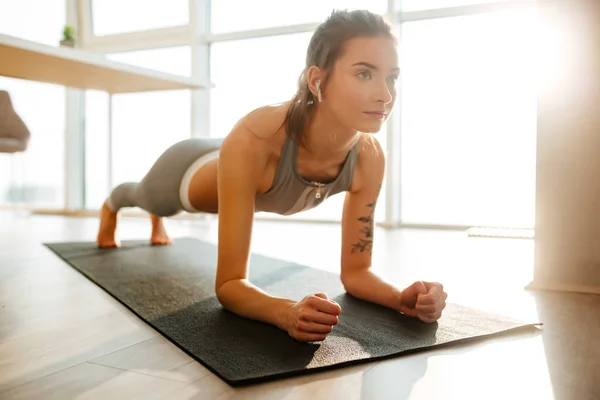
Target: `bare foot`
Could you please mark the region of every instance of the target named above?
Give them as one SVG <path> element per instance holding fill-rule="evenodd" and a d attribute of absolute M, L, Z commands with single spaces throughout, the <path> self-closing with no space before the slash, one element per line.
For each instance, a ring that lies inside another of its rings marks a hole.
<path fill-rule="evenodd" d="M 120 243 L 115 239 L 115 235 L 117 224 L 118 215 L 114 212 L 108 208 L 108 206 L 105 201 L 102 207 L 101 211 L 100 220 L 100 226 L 97 238 L 98 246 L 104 248 L 119 247 Z"/>
<path fill-rule="evenodd" d="M 173 243 L 172 239 L 168 236 L 163 222 L 163 218 L 155 216 L 156 215 L 151 215 L 152 227 L 152 233 L 150 241 L 152 245 L 169 245 Z"/>

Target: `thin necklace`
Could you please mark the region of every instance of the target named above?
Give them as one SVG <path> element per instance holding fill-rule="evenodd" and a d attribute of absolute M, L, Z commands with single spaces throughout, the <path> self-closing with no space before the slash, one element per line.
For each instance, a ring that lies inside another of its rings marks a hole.
<path fill-rule="evenodd" d="M 316 188 L 315 198 L 319 199 L 321 198 L 321 194 L 320 191 L 322 186 L 323 188 L 324 184 L 318 182 L 314 182 L 313 180 L 312 184 L 316 186 L 317 190 Z"/>
<path fill-rule="evenodd" d="M 293 166 L 292 166 L 296 175 L 302 179 L 297 170 L 298 145 L 299 144 L 292 140 L 293 152 Z M 309 181 L 312 185 L 316 187 L 315 196 L 316 199 L 320 199 L 322 197 L 321 192 L 321 188 L 327 185 L 325 184 L 314 181 Z M 307 182 L 307 180 L 304 181 Z"/>

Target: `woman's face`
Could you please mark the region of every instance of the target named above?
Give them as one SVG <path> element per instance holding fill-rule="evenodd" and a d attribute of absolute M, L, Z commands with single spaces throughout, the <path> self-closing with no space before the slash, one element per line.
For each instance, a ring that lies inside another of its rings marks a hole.
<path fill-rule="evenodd" d="M 331 75 L 322 91 L 323 102 L 321 106 L 326 109 L 327 114 L 334 115 L 341 124 L 350 129 L 367 133 L 374 133 L 379 131 L 391 112 L 396 99 L 396 81 L 399 75 L 397 46 L 393 40 L 385 37 L 365 37 L 349 40 L 345 45 L 341 56 L 335 64 Z"/>

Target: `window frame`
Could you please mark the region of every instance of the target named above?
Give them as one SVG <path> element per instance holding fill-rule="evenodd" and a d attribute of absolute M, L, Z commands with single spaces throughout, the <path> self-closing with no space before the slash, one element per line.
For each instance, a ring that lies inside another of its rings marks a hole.
<path fill-rule="evenodd" d="M 92 0 L 67 0 L 67 22 L 78 28 L 78 39 L 82 48 L 89 51 L 108 53 L 153 49 L 161 47 L 192 46 L 192 78 L 206 82 L 210 82 L 210 45 L 217 42 L 314 31 L 319 22 L 213 34 L 210 30 L 210 0 L 189 0 L 189 25 L 119 34 L 96 36 L 93 32 Z M 66 210 L 81 210 L 85 202 L 85 172 L 84 134 L 85 128 L 84 116 L 85 96 L 81 91 L 69 89 L 70 94 L 67 98 L 67 129 L 68 147 L 66 179 L 67 197 Z M 397 109 L 387 123 L 386 206 L 384 219 L 376 224 L 387 229 L 406 226 L 401 219 L 401 143 L 402 139 L 401 122 L 401 108 L 398 101 L 396 105 Z M 393 24 L 395 32 L 401 32 L 401 24 L 408 22 L 536 7 L 539 0 L 505 1 L 409 12 L 402 12 L 402 0 L 388 0 L 388 11 L 385 17 Z M 210 88 L 192 92 L 192 119 L 190 136 L 203 137 L 210 135 Z M 436 227 L 466 229 L 470 226 L 440 226 L 412 224 L 411 227 Z M 109 154 L 111 151 L 111 112 L 109 106 Z M 402 98 L 402 77 L 398 83 L 398 99 Z M 319 220 L 307 222 L 340 222 Z M 295 220 L 286 217 L 285 221 Z M 108 177 L 113 176 L 109 170 Z M 109 187 L 114 183 L 108 182 Z M 256 216 L 260 218 L 273 218 Z"/>

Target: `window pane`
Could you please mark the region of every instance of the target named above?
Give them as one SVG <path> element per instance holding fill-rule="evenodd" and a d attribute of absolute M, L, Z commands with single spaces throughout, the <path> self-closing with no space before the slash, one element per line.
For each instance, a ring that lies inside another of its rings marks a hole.
<path fill-rule="evenodd" d="M 106 35 L 161 28 L 185 25 L 189 23 L 189 11 L 188 0 L 156 0 L 152 1 L 142 0 L 92 0 L 93 24 L 93 30 L 95 35 Z"/>
<path fill-rule="evenodd" d="M 66 13 L 65 0 L 20 0 L 18 1 L 0 1 L 0 33 L 17 37 L 50 45 L 58 46 L 62 36 L 62 32 L 66 19 Z"/>
<path fill-rule="evenodd" d="M 26 81 L 4 78 L 0 78 L 0 88 L 9 92 L 15 109 L 28 127 L 31 133 L 29 148 L 12 162 L 7 155 L 1 154 L 4 164 L 0 164 L 3 171 L 0 175 L 0 203 L 25 204 L 30 207 L 56 209 L 62 209 L 65 204 L 65 91 L 63 87 Z"/>
<path fill-rule="evenodd" d="M 106 198 L 108 193 L 109 187 L 108 174 L 109 176 L 109 141 L 108 135 L 109 131 L 108 104 L 108 94 L 104 92 L 89 90 L 86 93 L 85 106 L 86 104 L 85 117 L 85 207 L 91 209 L 100 209 Z"/>
<path fill-rule="evenodd" d="M 480 4 L 498 3 L 503 2 L 510 1 L 512 0 L 402 0 L 402 8 L 404 12 L 428 10 L 461 6 Z"/>
<path fill-rule="evenodd" d="M 387 165 L 386 170 L 384 174 L 382 187 L 379 196 L 379 198 L 376 204 L 375 214 L 375 218 L 376 222 L 383 222 L 385 219 L 385 212 L 387 205 L 387 185 L 386 181 L 387 177 Z M 376 136 L 382 148 L 386 155 L 386 159 L 389 159 L 390 155 L 390 149 L 388 148 L 387 137 L 387 129 L 385 125 L 381 128 L 381 131 L 376 134 Z"/>
<path fill-rule="evenodd" d="M 535 37 L 536 16 L 534 12 L 519 11 L 412 22 L 403 25 L 402 178 L 402 216 L 404 221 L 418 223 L 515 226 L 532 227 L 534 223 L 536 119 Z"/>
<path fill-rule="evenodd" d="M 189 91 L 162 91 L 158 92 L 126 94 L 113 96 L 113 179 L 112 186 L 127 181 L 139 181 L 148 171 L 157 158 L 172 144 L 190 136 L 191 132 L 191 100 Z"/>
<path fill-rule="evenodd" d="M 108 98 L 107 94 L 91 91 L 87 92 L 86 107 L 86 208 L 96 208 L 102 204 L 108 194 L 109 188 L 126 181 L 139 181 L 166 148 L 177 141 L 190 137 L 191 131 L 191 99 L 189 90 L 177 90 L 113 95 L 112 150 L 113 183 L 108 184 Z M 189 75 L 190 56 L 189 47 L 160 49 L 113 54 L 108 54 L 109 58 L 166 72 Z"/>
<path fill-rule="evenodd" d="M 212 0 L 211 5 L 211 32 L 218 33 L 267 28 L 271 27 L 324 21 L 334 9 L 367 9 L 373 12 L 383 14 L 387 12 L 387 0 L 316 0 L 294 1 L 260 0 L 249 1 L 231 0 Z"/>
<path fill-rule="evenodd" d="M 190 137 L 190 96 L 188 91 L 166 91 L 143 93 L 123 94 L 113 96 L 113 126 L 112 157 L 113 181 L 108 183 L 108 97 L 105 93 L 88 91 L 86 98 L 86 191 L 85 208 L 96 209 L 102 205 L 112 188 L 121 183 L 128 181 L 139 181 L 147 172 L 162 152 L 175 142 Z"/>
<path fill-rule="evenodd" d="M 0 154 L 0 204 L 10 204 L 25 203 L 29 206 L 47 208 L 63 208 L 65 199 L 64 166 L 64 141 L 65 102 L 64 89 L 59 86 L 0 77 L 0 90 L 8 91 L 13 101 L 13 105 L 32 133 L 31 145 L 26 152 L 13 157 L 6 154 Z M 23 0 L 15 2 L 0 2 L 0 33 L 55 46 L 59 45 L 66 15 L 65 0 Z"/>
<path fill-rule="evenodd" d="M 237 121 L 243 116 L 254 109 L 266 105 L 288 101 L 293 96 L 297 88 L 297 80 L 304 66 L 306 51 L 312 33 L 286 35 L 215 43 L 211 45 L 211 80 L 216 86 L 211 91 L 211 137 L 225 137 Z M 260 60 L 260 62 L 246 62 L 240 65 L 239 60 Z"/>
<path fill-rule="evenodd" d="M 187 46 L 174 47 L 118 53 L 109 54 L 107 57 L 112 60 L 126 63 L 140 67 L 152 69 L 167 73 L 184 76 L 191 76 L 191 48 Z"/>

